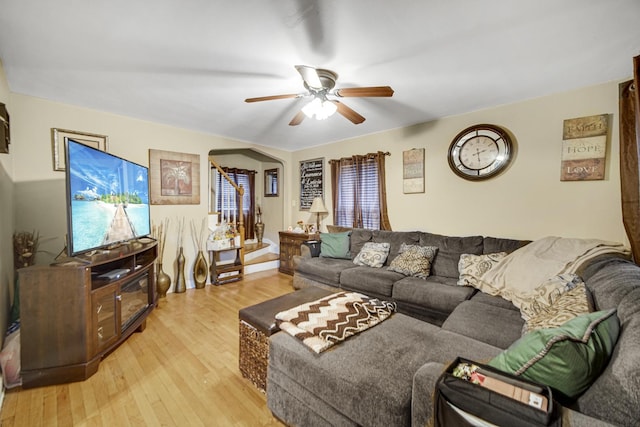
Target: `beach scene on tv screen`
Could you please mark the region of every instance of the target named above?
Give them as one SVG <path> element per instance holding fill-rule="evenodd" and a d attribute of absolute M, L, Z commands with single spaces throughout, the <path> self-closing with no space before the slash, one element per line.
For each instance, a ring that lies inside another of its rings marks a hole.
<path fill-rule="evenodd" d="M 70 140 L 68 147 L 68 160 L 71 219 L 71 236 L 73 253 L 76 253 L 125 241 L 150 234 L 148 187 L 148 170 L 144 167 Z"/>

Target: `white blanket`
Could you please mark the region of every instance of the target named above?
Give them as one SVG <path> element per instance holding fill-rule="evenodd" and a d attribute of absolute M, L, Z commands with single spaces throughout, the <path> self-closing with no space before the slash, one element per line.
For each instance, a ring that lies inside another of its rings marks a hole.
<path fill-rule="evenodd" d="M 513 302 L 515 306 L 521 308 L 521 302 L 537 294 L 536 290 L 551 281 L 559 275 L 575 273 L 585 261 L 606 253 L 617 253 L 628 258 L 630 254 L 629 249 L 620 243 L 609 242 L 595 239 L 580 239 L 555 237 L 551 236 L 539 239 L 511 253 L 482 276 L 482 280 L 487 286 L 491 294 L 498 295 Z M 545 293 L 554 291 L 554 289 L 547 289 Z"/>

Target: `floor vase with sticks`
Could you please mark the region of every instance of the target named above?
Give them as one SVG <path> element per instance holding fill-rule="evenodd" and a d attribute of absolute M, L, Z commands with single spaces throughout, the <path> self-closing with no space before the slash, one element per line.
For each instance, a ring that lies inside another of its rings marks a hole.
<path fill-rule="evenodd" d="M 205 287 L 207 278 L 208 266 L 202 250 L 205 243 L 207 226 L 206 218 L 203 218 L 199 232 L 197 232 L 196 227 L 193 221 L 191 223 L 191 234 L 195 250 L 197 254 L 195 262 L 193 266 L 193 276 L 196 289 L 201 289 Z"/>
<path fill-rule="evenodd" d="M 171 277 L 163 271 L 162 264 L 163 266 L 163 256 L 167 231 L 169 224 L 169 220 L 165 219 L 158 227 L 154 226 L 153 229 L 153 234 L 158 243 L 157 273 L 156 274 L 156 290 L 159 298 L 164 298 L 166 295 L 171 285 Z"/>
<path fill-rule="evenodd" d="M 178 241 L 179 247 L 177 256 L 176 261 L 176 281 L 174 289 L 174 293 L 183 293 L 186 291 L 185 272 L 185 263 L 186 261 L 184 256 L 182 242 L 183 242 L 184 220 L 178 222 Z"/>

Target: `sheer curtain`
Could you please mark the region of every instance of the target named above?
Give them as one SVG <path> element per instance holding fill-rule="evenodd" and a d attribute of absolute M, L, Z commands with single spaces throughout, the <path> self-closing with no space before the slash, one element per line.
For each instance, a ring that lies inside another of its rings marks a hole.
<path fill-rule="evenodd" d="M 236 185 L 242 184 L 244 189 L 243 206 L 243 219 L 245 230 L 245 239 L 253 239 L 255 235 L 254 219 L 255 215 L 255 177 L 256 171 L 243 169 L 223 167 L 221 168 L 233 180 Z M 238 200 L 239 196 L 234 187 L 219 173 L 217 186 L 218 188 L 218 207 L 225 206 L 224 212 L 221 212 L 222 218 L 229 223 L 233 222 L 234 218 L 234 213 L 237 215 Z M 236 221 L 237 223 L 237 216 L 235 216 Z"/>
<path fill-rule="evenodd" d="M 333 208 L 334 224 L 349 227 L 387 230 L 391 230 L 387 209 L 385 175 L 385 156 L 390 153 L 379 152 L 353 156 L 330 161 L 331 169 L 331 180 L 333 199 Z"/>
<path fill-rule="evenodd" d="M 634 64 L 634 79 L 623 83 L 619 86 L 620 132 L 620 164 L 621 186 L 621 196 L 623 223 L 630 242 L 633 258 L 636 263 L 640 263 L 640 168 L 639 164 L 640 152 L 640 98 L 638 94 L 640 87 L 640 56 L 636 56 L 633 60 Z"/>

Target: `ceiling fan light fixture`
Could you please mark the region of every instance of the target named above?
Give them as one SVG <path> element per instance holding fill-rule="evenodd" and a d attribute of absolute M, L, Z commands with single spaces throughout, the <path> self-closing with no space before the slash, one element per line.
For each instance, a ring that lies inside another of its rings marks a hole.
<path fill-rule="evenodd" d="M 317 120 L 324 120 L 334 114 L 337 110 L 337 106 L 333 102 L 329 101 L 325 98 L 318 97 L 314 97 L 314 99 L 302 108 L 303 113 L 309 118 L 314 118 Z"/>

